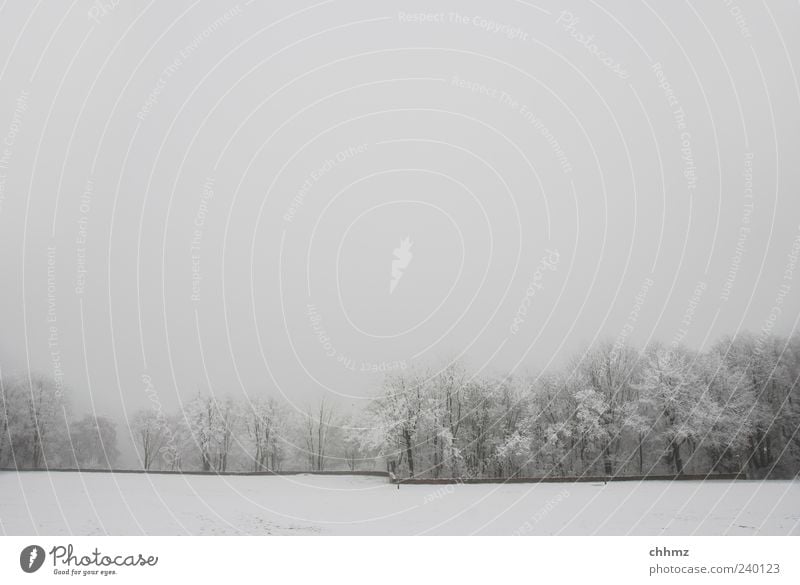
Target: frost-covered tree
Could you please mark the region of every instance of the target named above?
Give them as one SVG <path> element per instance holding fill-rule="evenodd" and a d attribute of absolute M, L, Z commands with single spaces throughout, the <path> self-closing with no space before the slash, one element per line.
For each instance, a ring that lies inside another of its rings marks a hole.
<path fill-rule="evenodd" d="M 651 408 L 654 419 L 653 432 L 660 439 L 665 448 L 665 459 L 672 465 L 677 474 L 684 473 L 683 445 L 694 441 L 703 434 L 717 413 L 710 396 L 693 366 L 694 356 L 686 350 L 655 346 L 650 349 L 639 387 L 643 395 L 643 399 Z"/>
<path fill-rule="evenodd" d="M 244 426 L 247 432 L 252 450 L 253 471 L 273 471 L 280 470 L 284 455 L 284 444 L 287 432 L 286 423 L 288 416 L 286 408 L 274 398 L 267 398 L 259 397 L 246 405 L 243 409 Z"/>
<path fill-rule="evenodd" d="M 747 456 L 747 444 L 752 432 L 749 414 L 757 402 L 749 385 L 741 384 L 738 374 L 730 369 L 725 362 L 723 348 L 718 345 L 696 357 L 695 368 L 703 389 L 707 392 L 716 412 L 708 418 L 707 426 L 700 437 L 700 446 L 692 458 L 697 458 L 699 453 L 704 453 L 709 460 L 700 463 L 711 472 L 739 472 L 745 468 Z"/>
<path fill-rule="evenodd" d="M 91 415 L 86 415 L 70 427 L 70 440 L 74 458 L 77 467 L 85 469 L 98 468 L 112 468 L 118 457 L 117 438 L 115 424 L 107 417 Z"/>
<path fill-rule="evenodd" d="M 69 415 L 67 404 L 63 397 L 63 388 L 50 379 L 36 374 L 3 381 L 4 394 L 2 423 L 0 427 L 5 426 L 7 443 L 4 449 L 11 457 L 17 466 L 27 466 L 37 468 L 68 464 L 69 454 L 66 432 Z"/>
<path fill-rule="evenodd" d="M 23 438 L 28 434 L 26 428 L 28 419 L 27 415 L 26 398 L 22 390 L 23 385 L 10 378 L 0 376 L 0 466 L 10 466 L 17 467 L 23 464 L 21 458 L 23 454 L 19 452 L 23 442 Z"/>
<path fill-rule="evenodd" d="M 227 470 L 229 458 L 241 420 L 240 412 L 236 403 L 230 398 L 219 400 L 213 396 L 200 393 L 187 404 L 185 411 L 185 419 L 189 435 L 198 454 L 202 471 L 218 471 L 223 472 Z"/>
<path fill-rule="evenodd" d="M 231 397 L 216 403 L 217 409 L 216 427 L 214 432 L 216 463 L 215 464 L 215 469 L 223 472 L 227 471 L 230 457 L 243 417 L 239 405 Z"/>
<path fill-rule="evenodd" d="M 132 417 L 131 425 L 136 441 L 135 445 L 144 470 L 150 470 L 163 453 L 171 434 L 169 427 L 169 422 L 162 412 L 151 408 L 138 410 Z"/>
<path fill-rule="evenodd" d="M 340 444 L 345 464 L 348 470 L 353 471 L 366 468 L 371 469 L 375 466 L 376 455 L 374 451 L 365 447 L 364 435 L 368 433 L 369 419 L 363 411 L 356 411 L 345 416 L 341 419 L 340 430 Z"/>
<path fill-rule="evenodd" d="M 187 423 L 187 419 L 184 415 L 176 414 L 168 415 L 163 418 L 164 423 L 163 432 L 164 430 L 165 441 L 160 451 L 160 466 L 164 469 L 171 471 L 179 471 L 185 468 L 185 459 L 188 452 L 189 454 L 194 446 L 191 432 Z"/>
<path fill-rule="evenodd" d="M 601 427 L 595 431 L 595 438 L 598 442 L 604 473 L 609 476 L 615 474 L 630 410 L 626 407 L 636 396 L 635 386 L 639 377 L 640 355 L 630 347 L 601 342 L 595 347 L 590 349 L 575 367 L 581 377 L 594 393 L 594 406 L 602 405 L 602 412 L 598 412 L 597 424 Z"/>
<path fill-rule="evenodd" d="M 783 476 L 797 468 L 797 453 L 791 438 L 797 435 L 797 429 L 800 422 L 800 407 L 798 403 L 798 342 L 798 334 L 788 339 L 772 335 L 755 335 L 744 333 L 732 339 L 721 339 L 717 350 L 725 355 L 725 360 L 737 386 L 737 391 L 750 397 L 751 403 L 744 421 L 747 431 L 745 460 L 747 469 L 757 476 L 769 475 L 778 468 Z"/>
<path fill-rule="evenodd" d="M 415 452 L 419 439 L 418 435 L 425 412 L 425 377 L 402 372 L 385 376 L 383 394 L 374 400 L 370 409 L 370 431 L 365 437 L 365 447 L 374 449 L 388 460 L 390 468 L 398 468 L 405 462 L 410 478 L 415 476 Z"/>
<path fill-rule="evenodd" d="M 310 407 L 305 414 L 304 421 L 304 435 L 307 455 L 310 469 L 314 471 L 324 471 L 326 463 L 327 451 L 335 426 L 333 421 L 334 413 L 334 407 L 323 398 L 316 407 Z"/>

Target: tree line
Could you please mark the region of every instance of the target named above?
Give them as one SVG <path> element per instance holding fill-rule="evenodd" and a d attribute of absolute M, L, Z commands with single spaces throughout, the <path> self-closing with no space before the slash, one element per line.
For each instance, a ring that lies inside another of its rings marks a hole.
<path fill-rule="evenodd" d="M 62 386 L 40 374 L 13 378 L 0 377 L 0 467 L 31 468 L 76 468 L 112 467 L 118 459 L 116 428 L 113 421 L 106 417 L 88 414 L 80 418 L 74 418 Z"/>
<path fill-rule="evenodd" d="M 360 410 L 341 413 L 326 399 L 301 411 L 274 397 L 238 399 L 199 393 L 172 414 L 157 407 L 141 409 L 128 422 L 141 468 L 150 470 L 257 471 L 305 470 L 311 471 L 388 469 L 409 477 L 535 477 L 554 476 L 745 473 L 751 477 L 795 477 L 800 469 L 800 334 L 790 337 L 744 334 L 721 340 L 703 352 L 676 345 L 653 344 L 642 350 L 602 341 L 560 367 L 535 376 L 489 375 L 473 372 L 460 363 L 408 369 L 387 374 L 373 399 Z M 117 456 L 116 434 L 112 421 L 93 415 L 72 421 L 67 405 L 46 379 L 23 378 L 3 384 L 0 426 L 0 466 L 35 467 L 113 467 Z"/>
<path fill-rule="evenodd" d="M 405 476 L 489 477 L 745 473 L 752 477 L 795 477 L 800 469 L 800 336 L 746 335 L 722 340 L 703 353 L 678 345 L 653 344 L 643 351 L 603 342 L 569 361 L 566 367 L 531 378 L 474 376 L 456 364 L 440 370 L 396 374 L 386 378 L 382 395 L 370 407 L 366 444 L 383 455 Z"/>

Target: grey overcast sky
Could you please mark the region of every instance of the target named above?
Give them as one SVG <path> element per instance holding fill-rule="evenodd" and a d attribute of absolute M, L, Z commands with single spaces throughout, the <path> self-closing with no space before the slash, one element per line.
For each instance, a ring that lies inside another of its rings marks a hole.
<path fill-rule="evenodd" d="M 800 313 L 800 268 L 795 267 L 800 235 L 800 8 L 796 2 L 645 2 L 459 1 L 394 3 L 381 1 L 104 2 L 40 3 L 11 0 L 0 9 L 0 363 L 5 373 L 33 370 L 62 377 L 78 406 L 116 417 L 146 405 L 153 391 L 168 408 L 204 387 L 218 393 L 281 394 L 298 407 L 323 395 L 357 403 L 381 381 L 380 371 L 463 356 L 473 367 L 497 371 L 539 371 L 600 339 L 623 340 L 641 346 L 654 339 L 700 347 L 740 330 L 792 333 Z"/>

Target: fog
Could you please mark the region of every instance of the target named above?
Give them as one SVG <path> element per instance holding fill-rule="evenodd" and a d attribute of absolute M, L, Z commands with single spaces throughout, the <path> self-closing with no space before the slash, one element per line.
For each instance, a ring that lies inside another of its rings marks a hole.
<path fill-rule="evenodd" d="M 796 262 L 800 243 L 800 93 L 795 66 L 800 45 L 793 29 L 797 8 L 788 2 L 753 4 L 572 3 L 568 14 L 556 2 L 408 2 L 401 7 L 388 2 L 91 2 L 64 4 L 4 3 L 0 23 L 0 362 L 3 373 L 35 371 L 61 379 L 78 411 L 90 410 L 121 420 L 154 399 L 172 410 L 202 388 L 217 394 L 281 396 L 299 410 L 323 396 L 356 407 L 379 386 L 384 372 L 460 358 L 477 371 L 534 372 L 553 367 L 602 338 L 638 346 L 676 339 L 695 349 L 742 330 L 791 334 L 800 315 Z"/>

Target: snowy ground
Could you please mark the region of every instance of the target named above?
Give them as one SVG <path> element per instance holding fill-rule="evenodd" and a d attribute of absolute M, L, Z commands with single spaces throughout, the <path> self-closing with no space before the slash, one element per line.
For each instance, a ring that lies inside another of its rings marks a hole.
<path fill-rule="evenodd" d="M 0 535 L 45 535 L 297 534 L 571 534 L 709 535 L 800 534 L 800 481 L 618 482 L 606 484 L 513 484 L 501 485 L 403 486 L 399 489 L 380 478 L 344 476 L 220 477 L 73 473 L 28 473 L 0 472 Z"/>

